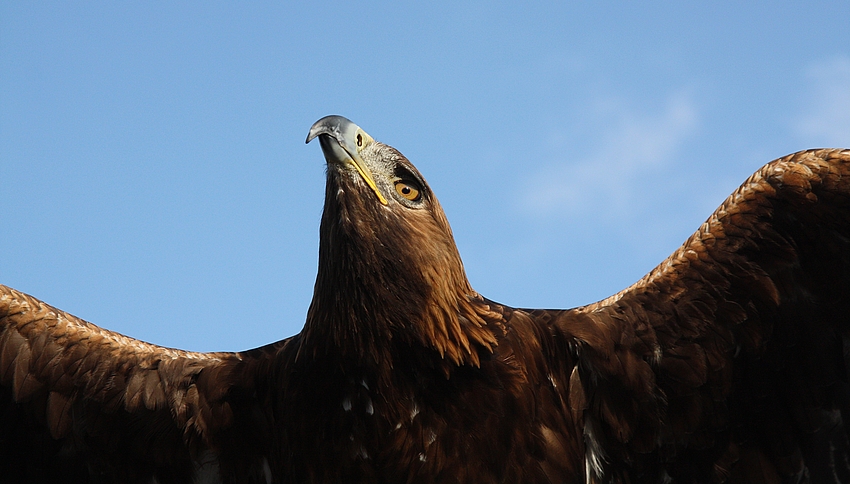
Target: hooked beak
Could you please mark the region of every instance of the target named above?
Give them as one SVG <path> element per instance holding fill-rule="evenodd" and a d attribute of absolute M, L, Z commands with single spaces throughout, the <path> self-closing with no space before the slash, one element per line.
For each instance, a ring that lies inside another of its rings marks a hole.
<path fill-rule="evenodd" d="M 387 201 L 378 189 L 371 172 L 360 155 L 361 150 L 374 140 L 358 126 L 349 120 L 341 116 L 331 115 L 318 120 L 310 129 L 306 140 L 307 144 L 317 136 L 327 162 L 342 165 L 352 165 L 365 182 L 373 191 L 383 205 L 388 205 Z"/>

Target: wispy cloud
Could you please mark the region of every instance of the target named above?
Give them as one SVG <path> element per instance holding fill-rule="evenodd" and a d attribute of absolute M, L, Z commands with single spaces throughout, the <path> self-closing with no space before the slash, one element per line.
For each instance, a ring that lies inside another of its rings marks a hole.
<path fill-rule="evenodd" d="M 546 216 L 556 214 L 571 216 L 584 212 L 593 207 L 596 214 L 628 211 L 637 196 L 634 192 L 634 179 L 647 171 L 657 170 L 674 156 L 688 137 L 693 134 L 698 122 L 698 112 L 688 92 L 682 91 L 670 95 L 659 113 L 636 112 L 615 102 L 608 102 L 600 126 L 604 126 L 600 141 L 592 143 L 600 148 L 593 152 L 555 161 L 555 166 L 550 164 L 531 176 L 520 196 L 522 210 L 533 214 Z"/>
<path fill-rule="evenodd" d="M 812 146 L 835 147 L 850 147 L 850 57 L 843 56 L 812 65 L 807 71 L 807 77 L 810 83 L 809 93 L 804 97 L 806 104 L 799 119 L 795 123 L 796 132 Z"/>

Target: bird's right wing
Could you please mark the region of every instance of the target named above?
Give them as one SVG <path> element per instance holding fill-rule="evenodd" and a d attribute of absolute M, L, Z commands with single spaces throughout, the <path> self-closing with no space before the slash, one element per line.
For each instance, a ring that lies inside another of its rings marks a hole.
<path fill-rule="evenodd" d="M 251 454 L 268 439 L 269 415 L 263 401 L 271 366 L 290 340 L 242 353 L 197 353 L 161 347 L 108 331 L 56 309 L 32 297 L 0 285 L 0 474 L 21 482 L 85 480 L 87 475 L 111 481 L 135 482 L 183 475 L 189 481 L 207 459 L 220 473 L 261 472 L 264 464 Z M 247 461 L 253 469 L 244 469 Z"/>

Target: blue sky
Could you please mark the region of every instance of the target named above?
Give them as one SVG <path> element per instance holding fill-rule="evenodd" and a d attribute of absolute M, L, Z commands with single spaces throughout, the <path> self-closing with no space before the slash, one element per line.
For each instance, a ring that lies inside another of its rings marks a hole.
<path fill-rule="evenodd" d="M 850 2 L 715 2 L 698 6 L 695 2 L 454 3 L 437 6 L 399 2 L 291 3 L 144 2 L 0 3 L 0 281 L 97 324 L 153 343 L 194 350 L 242 350 L 299 332 L 313 291 L 325 165 L 318 145 L 303 143 L 310 124 L 326 114 L 341 114 L 407 155 L 426 176 L 445 208 L 473 286 L 487 297 L 519 307 L 571 307 L 601 299 L 631 284 L 677 248 L 732 190 L 764 162 L 806 148 L 850 145 Z"/>

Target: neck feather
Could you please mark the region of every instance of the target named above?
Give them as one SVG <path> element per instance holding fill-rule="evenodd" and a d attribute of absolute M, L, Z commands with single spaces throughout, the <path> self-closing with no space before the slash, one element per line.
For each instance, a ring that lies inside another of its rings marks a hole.
<path fill-rule="evenodd" d="M 468 282 L 448 224 L 436 200 L 429 210 L 399 214 L 365 196 L 344 193 L 329 181 L 320 231 L 319 268 L 312 301 L 302 337 L 303 348 L 310 348 L 314 358 L 332 354 L 365 365 L 390 365 L 398 351 L 424 353 L 446 369 L 461 365 L 478 366 L 482 357 L 491 354 L 504 330 L 500 314 L 493 312 L 483 298 L 473 290 Z"/>

